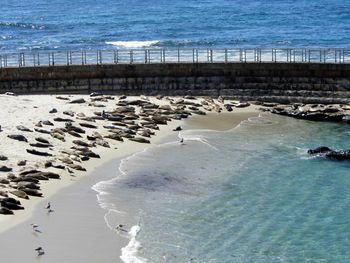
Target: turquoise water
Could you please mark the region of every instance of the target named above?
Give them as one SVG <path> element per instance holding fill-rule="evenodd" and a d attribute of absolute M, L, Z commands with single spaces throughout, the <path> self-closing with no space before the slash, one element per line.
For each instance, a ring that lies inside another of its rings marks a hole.
<path fill-rule="evenodd" d="M 306 152 L 308 148 L 326 145 L 332 148 L 348 148 L 350 131 L 347 125 L 303 121 L 279 116 L 265 115 L 264 117 L 252 118 L 231 131 L 223 132 L 198 130 L 186 131 L 181 135 L 185 138 L 185 145 L 181 145 L 177 142 L 163 144 L 123 160 L 120 167 L 121 172 L 116 179 L 99 184 L 99 189 L 104 191 L 105 195 L 100 195 L 100 202 L 108 209 L 112 209 L 106 216 L 107 222 L 111 225 L 126 223 L 128 229 L 137 223 L 141 230 L 123 252 L 125 262 L 130 262 L 137 257 L 142 262 L 317 262 L 350 262 L 350 185 L 350 162 L 334 162 L 319 158 L 310 158 Z M 131 215 L 134 222 L 126 222 Z"/>
<path fill-rule="evenodd" d="M 10 52 L 46 50 L 89 50 L 152 46 L 157 47 L 230 47 L 350 47 L 350 1 L 345 0 L 272 0 L 268 1 L 254 0 L 218 0 L 214 1 L 204 0 L 176 0 L 172 1 L 156 0 L 143 1 L 139 0 L 34 0 L 2 0 L 0 7 L 0 53 Z"/>

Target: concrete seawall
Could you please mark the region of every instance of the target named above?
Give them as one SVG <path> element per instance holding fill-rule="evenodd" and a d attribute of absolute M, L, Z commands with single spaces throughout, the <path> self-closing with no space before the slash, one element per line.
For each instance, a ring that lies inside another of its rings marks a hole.
<path fill-rule="evenodd" d="M 243 100 L 252 100 L 286 102 L 333 103 L 345 103 L 350 102 L 350 64 L 293 63 L 168 63 L 164 64 L 121 64 L 99 65 L 27 67 L 21 68 L 6 68 L 0 69 L 0 94 L 9 91 L 21 94 L 29 94 L 86 93 L 95 91 L 118 94 L 173 95 L 186 95 L 184 94 L 215 96 L 224 95 L 222 96 Z"/>

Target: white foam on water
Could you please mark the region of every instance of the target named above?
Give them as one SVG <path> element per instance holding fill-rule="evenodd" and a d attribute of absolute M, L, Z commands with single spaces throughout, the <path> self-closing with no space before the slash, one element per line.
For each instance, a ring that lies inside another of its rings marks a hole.
<path fill-rule="evenodd" d="M 156 40 L 151 40 L 153 41 L 107 41 L 106 44 L 115 46 L 125 48 L 139 48 L 148 47 L 156 45 L 156 44 L 160 42 Z"/>
<path fill-rule="evenodd" d="M 129 234 L 130 241 L 127 246 L 126 246 L 121 249 L 122 253 L 120 257 L 123 262 L 128 263 L 144 263 L 149 262 L 144 258 L 140 256 L 140 251 L 142 250 L 142 246 L 140 242 L 136 240 L 136 238 L 141 229 L 142 228 L 138 225 L 134 225 L 130 230 L 128 234 Z"/>

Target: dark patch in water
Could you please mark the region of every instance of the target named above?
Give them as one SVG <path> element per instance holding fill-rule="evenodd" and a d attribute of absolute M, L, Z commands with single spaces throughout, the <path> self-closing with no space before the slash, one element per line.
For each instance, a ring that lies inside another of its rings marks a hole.
<path fill-rule="evenodd" d="M 132 176 L 132 178 L 127 178 L 124 183 L 126 185 L 130 188 L 145 189 L 143 190 L 152 191 L 156 191 L 162 188 L 168 187 L 170 184 L 179 183 L 181 182 L 181 180 L 172 176 L 166 175 L 159 175 L 153 174 L 155 175 L 145 174 L 140 174 Z"/>

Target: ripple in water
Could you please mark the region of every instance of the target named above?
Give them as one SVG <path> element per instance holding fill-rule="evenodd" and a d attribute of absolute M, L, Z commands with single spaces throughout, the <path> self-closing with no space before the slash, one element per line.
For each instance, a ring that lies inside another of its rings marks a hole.
<path fill-rule="evenodd" d="M 237 128 L 227 132 L 201 131 L 184 131 L 185 145 L 170 143 L 155 147 L 124 160 L 120 166 L 122 173 L 117 178 L 101 186 L 106 193 L 99 201 L 124 212 L 115 213 L 106 221 L 113 221 L 111 225 L 119 223 L 131 216 L 135 221 L 129 223 L 129 228 L 136 224 L 140 227 L 128 236 L 137 249 L 133 256 L 123 260 L 130 263 L 135 258 L 144 262 L 212 262 L 346 262 L 350 257 L 349 247 L 350 225 L 350 179 L 349 172 L 350 164 L 346 162 L 337 163 L 318 158 L 306 158 L 306 149 L 326 144 L 332 148 L 346 148 L 349 142 L 347 127 L 339 124 L 310 122 L 277 116 L 268 115 L 246 121 Z M 201 140 L 185 140 L 197 137 Z"/>

